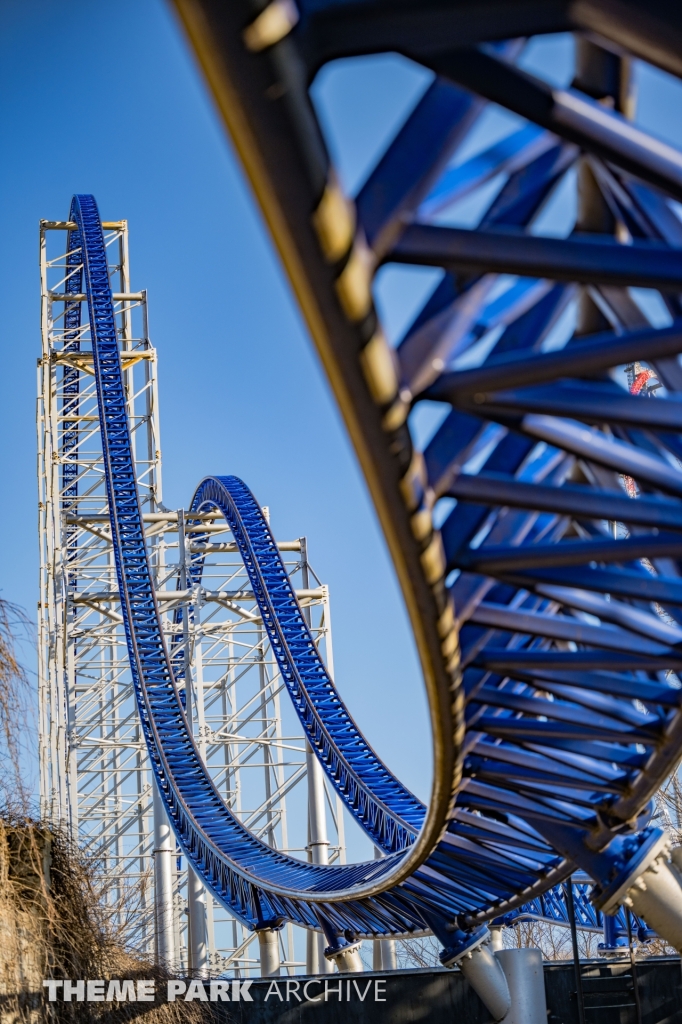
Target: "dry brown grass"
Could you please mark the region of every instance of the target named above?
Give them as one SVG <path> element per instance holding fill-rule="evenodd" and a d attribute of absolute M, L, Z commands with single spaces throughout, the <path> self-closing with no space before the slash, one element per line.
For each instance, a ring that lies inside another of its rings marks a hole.
<path fill-rule="evenodd" d="M 48 830 L 37 821 L 0 819 L 0 1020 L 5 1024 L 53 1020 L 83 1022 L 129 1021 L 141 1017 L 146 1024 L 193 1024 L 207 1018 L 199 1003 L 165 1002 L 165 989 L 170 973 L 124 943 L 120 908 L 109 903 L 99 882 L 96 867 L 63 834 Z M 74 980 L 155 979 L 158 998 L 155 1003 L 46 1002 L 41 981 L 49 977 Z"/>

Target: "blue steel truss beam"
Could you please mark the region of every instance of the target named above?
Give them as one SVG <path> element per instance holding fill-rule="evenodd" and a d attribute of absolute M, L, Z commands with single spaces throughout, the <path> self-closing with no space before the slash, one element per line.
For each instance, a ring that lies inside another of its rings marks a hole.
<path fill-rule="evenodd" d="M 461 140 L 465 137 L 485 105 L 470 93 L 446 82 L 436 79 L 420 101 L 357 196 L 357 209 L 369 244 L 376 253 L 387 252 L 394 238 L 401 233 L 404 218 L 412 215 L 441 173 Z"/>
<path fill-rule="evenodd" d="M 584 486 L 567 485 L 556 487 L 521 482 L 508 475 L 481 472 L 476 476 L 461 474 L 450 484 L 446 494 L 461 501 L 481 503 L 488 506 L 496 505 L 511 506 L 531 510 L 569 514 L 579 519 L 614 520 L 622 522 L 682 531 L 682 509 L 677 502 L 643 497 L 636 502 L 606 491 L 596 491 Z"/>
<path fill-rule="evenodd" d="M 419 265 L 437 266 L 455 272 L 506 273 L 580 283 L 646 287 L 673 292 L 682 290 L 682 255 L 663 244 L 652 242 L 625 246 L 606 236 L 591 236 L 589 240 L 534 237 L 519 233 L 439 227 L 432 225 L 414 224 L 404 229 L 399 240 L 386 257 L 386 261 Z"/>
<path fill-rule="evenodd" d="M 416 393 L 429 384 L 437 374 L 433 370 L 435 360 L 446 361 L 460 350 L 474 331 L 486 328 L 475 319 L 497 281 L 493 275 L 476 273 L 480 268 L 470 266 L 462 276 L 447 273 L 397 347 L 402 382 Z M 528 228 L 547 197 L 576 157 L 575 149 L 554 144 L 538 155 L 527 153 L 528 159 L 521 160 L 483 216 L 481 223 L 488 231 L 494 228 Z M 522 302 L 520 306 L 515 303 L 518 286 L 496 300 L 497 305 L 508 309 L 512 315 L 500 318 L 503 323 L 515 321 L 530 308 L 540 305 L 549 320 L 555 316 L 562 299 L 561 291 L 551 291 L 545 303 Z M 550 289 L 549 282 L 537 281 L 533 290 L 535 299 L 542 299 Z M 527 333 L 528 345 L 534 340 L 532 330 Z M 505 342 L 502 338 L 496 349 L 503 348 Z M 394 259 L 392 252 L 386 259 Z M 400 227 L 405 231 L 404 221 Z"/>
<path fill-rule="evenodd" d="M 448 54 L 439 54 L 426 62 L 436 73 L 454 81 L 569 141 L 678 198 L 682 198 L 682 155 L 672 146 L 651 136 L 617 113 L 608 110 L 597 101 L 575 89 L 560 90 L 490 53 L 477 49 L 461 49 Z"/>
<path fill-rule="evenodd" d="M 490 358 L 482 365 L 473 369 L 443 373 L 423 396 L 429 399 L 457 403 L 461 396 L 477 395 L 492 390 L 542 383 L 568 377 L 596 375 L 600 370 L 644 359 L 648 360 L 678 354 L 682 345 L 682 323 L 677 322 L 668 328 L 642 328 L 624 333 L 606 332 L 601 335 L 592 335 L 589 341 L 572 341 L 562 350 L 545 353 L 530 353 L 514 350 Z"/>
<path fill-rule="evenodd" d="M 471 46 L 491 40 L 502 40 L 546 33 L 573 32 L 597 33 L 620 48 L 677 75 L 682 75 L 682 20 L 677 7 L 662 0 L 646 3 L 636 0 L 619 0 L 605 5 L 599 0 L 591 0 L 578 4 L 568 0 L 536 0 L 520 3 L 515 0 L 459 0 L 447 4 L 434 0 L 339 0 L 332 3 L 300 0 L 299 49 L 311 71 L 336 58 L 382 51 L 409 52 L 419 61 L 452 46 L 453 39 L 460 46 Z M 203 4 L 204 16 L 218 39 L 221 23 L 227 21 L 220 11 Z"/>

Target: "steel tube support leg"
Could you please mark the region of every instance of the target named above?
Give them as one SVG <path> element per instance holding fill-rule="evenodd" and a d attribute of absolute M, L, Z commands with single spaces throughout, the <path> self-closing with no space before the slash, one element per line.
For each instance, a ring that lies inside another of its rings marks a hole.
<path fill-rule="evenodd" d="M 485 943 L 472 950 L 459 961 L 458 966 L 470 985 L 475 990 L 495 1021 L 506 1020 L 511 1004 L 509 987 L 504 971 L 490 948 L 490 943 Z"/>
<path fill-rule="evenodd" d="M 397 970 L 397 965 L 395 940 L 389 939 L 375 939 L 373 942 L 373 970 L 380 971 Z M 375 846 L 374 853 L 375 860 L 381 859 L 384 855 L 383 851 Z"/>
<path fill-rule="evenodd" d="M 611 870 L 611 881 L 602 863 L 597 864 L 600 870 L 590 872 L 593 877 L 606 876 L 596 890 L 595 905 L 605 914 L 613 915 L 623 905 L 633 910 L 646 920 L 647 924 L 676 949 L 682 952 L 682 873 L 677 861 L 678 853 L 671 859 L 670 838 L 659 829 L 646 829 L 639 838 L 614 840 L 604 853 L 597 856 L 609 866 L 609 860 L 616 866 Z"/>
<path fill-rule="evenodd" d="M 374 961 L 373 966 L 375 971 L 397 971 L 397 959 L 395 955 L 395 939 L 374 939 Z"/>
<path fill-rule="evenodd" d="M 173 906 L 173 883 L 172 860 L 175 842 L 156 782 L 153 782 L 154 845 L 155 918 L 157 961 L 170 969 L 174 969 L 176 958 L 174 935 Z"/>
<path fill-rule="evenodd" d="M 190 971 L 195 975 L 206 976 L 208 972 L 208 951 L 206 925 L 206 891 L 198 876 L 191 866 L 188 866 L 188 883 L 189 941 L 188 946 Z"/>
<path fill-rule="evenodd" d="M 502 967 L 491 948 L 490 933 L 486 925 L 469 932 L 457 931 L 451 933 L 451 942 L 441 951 L 440 960 L 444 967 L 458 966 L 470 985 L 475 991 L 490 1013 L 494 1021 L 500 1021 L 509 1012 L 511 1004 L 509 987 Z M 446 933 L 441 932 L 438 936 L 442 941 Z"/>
<path fill-rule="evenodd" d="M 395 940 L 391 939 L 381 939 L 380 943 L 382 966 L 382 970 L 386 971 L 391 970 L 396 970 L 397 966 L 396 947 Z"/>
<path fill-rule="evenodd" d="M 265 928 L 257 931 L 259 946 L 261 977 L 275 977 L 280 976 L 280 963 L 279 934 L 278 930 Z"/>
<path fill-rule="evenodd" d="M 502 1024 L 547 1024 L 547 1012 L 542 957 L 539 949 L 533 948 L 506 949 L 494 954 L 504 973 L 510 996 L 510 1008 L 502 1020 Z"/>
<path fill-rule="evenodd" d="M 554 846 L 589 874 L 597 883 L 592 896 L 595 907 L 608 915 L 614 915 L 620 906 L 628 906 L 645 919 L 648 925 L 676 949 L 682 951 L 682 874 L 675 861 L 671 859 L 671 840 L 662 830 L 649 827 L 632 836 L 615 836 L 602 851 L 592 850 L 584 839 L 569 829 L 552 824 L 551 828 L 543 827 Z"/>
<path fill-rule="evenodd" d="M 389 939 L 375 939 L 373 942 L 373 971 L 389 971 L 397 969 L 397 962 L 395 946 L 395 940 Z"/>
<path fill-rule="evenodd" d="M 674 865 L 669 862 L 664 852 L 651 862 L 628 890 L 624 903 L 645 919 L 647 924 L 662 936 L 679 951 L 682 952 L 682 888 L 680 884 L 680 876 Z"/>
<path fill-rule="evenodd" d="M 309 840 L 308 844 L 310 860 L 315 864 L 328 864 L 329 854 L 329 842 L 327 829 L 323 770 L 310 745 L 306 741 L 306 766 L 308 789 L 308 830 Z M 328 973 L 332 971 L 332 965 L 325 957 L 326 940 L 322 933 L 309 931 L 307 936 L 306 971 L 309 974 Z"/>
<path fill-rule="evenodd" d="M 315 975 L 327 972 L 327 963 L 324 957 L 323 951 L 324 939 L 320 933 L 309 929 L 306 934 L 306 973 L 310 975 Z"/>

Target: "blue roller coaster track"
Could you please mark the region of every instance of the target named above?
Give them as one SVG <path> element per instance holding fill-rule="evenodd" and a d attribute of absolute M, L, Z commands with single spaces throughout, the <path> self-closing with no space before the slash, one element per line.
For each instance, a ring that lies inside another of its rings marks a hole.
<path fill-rule="evenodd" d="M 488 844 L 490 863 L 515 876 L 526 897 L 557 857 L 521 820 L 479 824 L 467 814 L 465 835 L 449 832 L 424 868 L 391 885 L 416 843 L 426 810 L 388 771 L 361 736 L 324 669 L 261 510 L 245 485 L 234 477 L 207 478 L 197 490 L 189 514 L 217 508 L 230 525 L 247 568 L 279 664 L 309 739 L 345 801 L 387 856 L 378 862 L 340 867 L 312 866 L 282 855 L 259 841 L 228 811 L 210 779 L 191 736 L 163 637 L 147 556 L 137 491 L 103 235 L 95 201 L 91 196 L 75 196 L 69 217 L 79 226 L 72 246 L 82 250 L 84 288 L 88 298 L 107 488 L 118 578 L 135 688 L 150 755 L 169 816 L 185 853 L 213 893 L 252 927 L 274 926 L 284 919 L 325 930 L 332 942 L 335 935 L 404 934 L 425 929 L 445 911 L 453 918 L 465 907 L 493 903 L 501 910 L 519 903 L 503 884 L 474 864 L 470 835 Z M 496 849 L 502 841 L 519 848 L 520 853 L 502 858 Z"/>
<path fill-rule="evenodd" d="M 392 554 L 416 638 L 431 715 L 435 780 L 425 807 L 388 771 L 359 731 L 320 659 L 264 517 L 247 487 L 235 477 L 213 476 L 200 482 L 187 517 L 215 509 L 226 519 L 241 553 L 285 684 L 314 753 L 350 812 L 386 857 L 344 867 L 306 864 L 261 844 L 223 804 L 194 744 L 160 624 L 142 529 L 100 217 L 92 196 L 74 197 L 69 251 L 82 251 L 117 572 L 138 706 L 157 782 L 180 845 L 208 888 L 251 928 L 277 927 L 284 920 L 324 930 L 332 949 L 362 936 L 403 935 L 431 929 L 444 944 L 446 963 L 488 922 L 530 913 L 564 922 L 560 884 L 579 868 L 594 881 L 591 910 L 580 891 L 579 920 L 589 928 L 628 900 L 641 912 L 632 884 L 649 869 L 676 882 L 664 835 L 650 824 L 652 796 L 678 763 L 682 747 L 682 402 L 682 227 L 672 202 L 682 200 L 682 154 L 633 125 L 622 113 L 623 46 L 678 75 L 682 70 L 672 38 L 682 37 L 682 15 L 635 3 L 643 28 L 635 41 L 615 7 L 601 25 L 613 47 L 579 39 L 584 60 L 571 89 L 556 89 L 517 66 L 526 38 L 536 32 L 593 30 L 585 13 L 600 5 L 555 5 L 543 22 L 543 5 L 498 4 L 498 30 L 469 3 L 289 0 L 266 3 L 175 0 L 274 237 L 352 437 Z M 340 189 L 308 91 L 316 74 L 330 59 L 395 51 L 433 71 L 432 81 L 352 202 Z M 373 304 L 372 275 L 388 263 L 439 267 L 444 275 L 396 349 L 387 344 Z M 568 238 L 544 238 L 533 231 L 540 210 L 574 167 L 598 199 L 599 225 L 585 217 Z M 490 103 L 502 104 L 528 123 L 473 159 L 457 163 L 456 152 Z M 475 230 L 445 226 L 438 213 L 496 176 L 502 183 Z M 679 948 L 682 940 L 675 899 L 654 901 L 650 883 L 646 920 Z M 423 402 L 441 403 L 445 416 L 422 451 L 414 439 L 412 411 Z M 669 324 L 653 327 L 632 298 L 632 285 L 657 290 Z M 549 343 L 569 305 L 578 302 L 583 320 L 561 349 Z M 458 370 L 456 359 L 486 336 L 491 342 L 477 364 Z M 198 555 L 190 570 L 198 582 L 204 565 Z"/>

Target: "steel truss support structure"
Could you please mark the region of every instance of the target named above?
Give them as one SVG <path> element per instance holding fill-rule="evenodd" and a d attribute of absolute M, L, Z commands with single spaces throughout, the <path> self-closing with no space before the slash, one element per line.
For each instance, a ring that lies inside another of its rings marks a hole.
<path fill-rule="evenodd" d="M 82 253 L 66 223 L 43 221 L 40 228 L 42 351 L 38 369 L 39 522 L 41 558 L 39 624 L 40 789 L 42 815 L 80 837 L 100 858 L 110 901 L 121 902 L 132 884 L 140 902 L 135 940 L 147 947 L 154 939 L 153 887 L 149 876 L 153 844 L 153 800 L 145 746 L 132 694 L 128 653 L 116 591 L 114 557 L 108 521 L 91 338 L 82 277 Z M 104 225 L 112 286 L 116 296 L 116 321 L 125 376 L 127 412 L 136 453 L 140 495 L 146 515 L 153 516 L 161 499 L 161 469 L 155 351 L 148 340 L 146 294 L 130 290 L 127 223 L 123 221 Z M 150 536 L 150 556 L 157 572 L 164 556 L 157 536 Z"/>
<path fill-rule="evenodd" d="M 38 369 L 38 425 L 41 559 L 39 625 L 40 794 L 42 816 L 66 828 L 97 858 L 108 900 L 133 922 L 126 938 L 171 963 L 214 974 L 228 969 L 244 976 L 259 970 L 256 936 L 210 895 L 180 853 L 154 783 L 134 696 L 109 521 L 89 319 L 82 278 L 82 255 L 69 222 L 43 222 L 40 231 L 42 351 Z M 227 805 L 270 846 L 315 860 L 317 845 L 306 836 L 306 747 L 297 718 L 281 701 L 282 680 L 241 559 L 227 527 L 209 515 L 199 531 L 182 510 L 171 512 L 163 506 L 156 352 L 148 338 L 146 293 L 130 291 L 127 223 L 122 221 L 104 224 L 129 425 L 135 456 L 137 482 L 164 630 L 198 746 Z M 333 662 L 328 593 L 308 564 L 305 538 L 280 544 L 317 644 L 329 663 Z M 324 851 L 331 862 L 345 859 L 341 803 L 322 779 L 313 823 L 332 832 Z M 277 933 L 283 970 L 291 971 L 303 965 L 291 925 Z M 204 566 L 201 584 L 193 582 L 193 562 Z M 293 823 L 287 816 L 287 802 L 297 805 Z"/>

